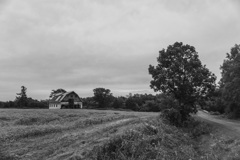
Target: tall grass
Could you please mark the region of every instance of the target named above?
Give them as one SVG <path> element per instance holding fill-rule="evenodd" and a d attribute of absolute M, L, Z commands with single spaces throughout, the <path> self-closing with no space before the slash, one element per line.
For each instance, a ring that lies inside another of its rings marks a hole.
<path fill-rule="evenodd" d="M 90 126 L 118 120 L 123 119 L 136 117 L 132 115 L 110 114 L 108 115 L 100 113 L 98 114 L 91 113 L 87 116 L 82 116 L 71 114 L 63 116 L 50 116 L 52 117 L 40 116 L 42 117 L 36 116 L 36 117 L 32 115 L 27 117 L 21 116 L 17 119 L 16 120 L 12 119 L 11 125 L 5 125 L 2 129 L 0 136 L 0 141 L 1 139 L 5 141 L 10 140 L 12 141 L 17 140 L 23 138 L 28 138 L 40 136 L 44 136 L 48 134 L 56 133 L 60 133 L 67 130 L 83 129 Z M 72 117 L 77 117 L 76 119 L 72 120 Z"/>
<path fill-rule="evenodd" d="M 114 136 L 108 141 L 102 145 L 95 147 L 92 151 L 87 154 L 87 159 L 106 160 L 114 160 L 112 159 L 121 160 L 129 159 L 134 160 L 161 159 L 170 159 L 179 160 L 194 159 L 199 156 L 198 152 L 194 146 L 194 139 L 191 138 L 192 133 L 181 131 L 183 130 L 163 123 L 160 119 L 156 119 L 151 121 L 145 122 L 142 126 L 135 129 L 130 130 L 121 135 Z M 203 126 L 197 125 L 196 128 L 201 127 Z M 205 133 L 200 132 L 204 135 Z"/>

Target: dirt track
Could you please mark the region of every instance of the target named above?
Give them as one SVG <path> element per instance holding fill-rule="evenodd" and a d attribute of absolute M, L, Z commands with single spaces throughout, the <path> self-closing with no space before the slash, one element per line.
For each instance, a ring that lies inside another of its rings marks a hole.
<path fill-rule="evenodd" d="M 229 136 L 235 136 L 240 138 L 240 121 L 235 120 L 231 120 L 223 118 L 222 118 L 219 116 L 211 115 L 202 111 L 198 111 L 196 117 L 199 118 L 204 121 L 211 124 L 215 127 L 216 127 L 218 132 L 221 134 L 225 134 Z"/>

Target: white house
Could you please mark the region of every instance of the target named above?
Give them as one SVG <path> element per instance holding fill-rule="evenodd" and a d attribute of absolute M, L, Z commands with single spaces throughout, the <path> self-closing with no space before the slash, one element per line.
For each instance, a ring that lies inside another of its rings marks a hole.
<path fill-rule="evenodd" d="M 49 109 L 62 109 L 67 108 L 65 109 L 72 108 L 70 109 L 78 108 L 82 108 L 82 102 L 79 96 L 73 91 L 70 92 L 54 94 L 52 98 L 49 101 Z"/>

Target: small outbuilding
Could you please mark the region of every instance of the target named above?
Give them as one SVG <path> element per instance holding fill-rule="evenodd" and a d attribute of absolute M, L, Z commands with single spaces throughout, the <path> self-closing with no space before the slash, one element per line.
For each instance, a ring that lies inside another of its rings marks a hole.
<path fill-rule="evenodd" d="M 76 108 L 82 109 L 82 102 L 79 96 L 73 91 L 70 92 L 54 94 L 50 100 L 49 101 L 49 109 L 78 109 Z"/>

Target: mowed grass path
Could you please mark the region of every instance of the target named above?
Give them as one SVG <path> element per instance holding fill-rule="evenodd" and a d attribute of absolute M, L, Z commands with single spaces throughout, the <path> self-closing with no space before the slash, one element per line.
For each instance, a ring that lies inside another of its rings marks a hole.
<path fill-rule="evenodd" d="M 134 128 L 142 124 L 145 119 L 156 117 L 158 113 L 137 112 L 117 111 L 88 110 L 84 109 L 72 110 L 68 109 L 60 110 L 36 109 L 35 110 L 31 109 L 0 109 L 0 159 L 22 159 L 27 160 L 54 159 L 58 160 L 65 159 L 71 159 L 71 157 L 82 157 L 95 146 L 99 145 L 113 136 L 117 134 L 121 134 L 125 130 Z"/>

